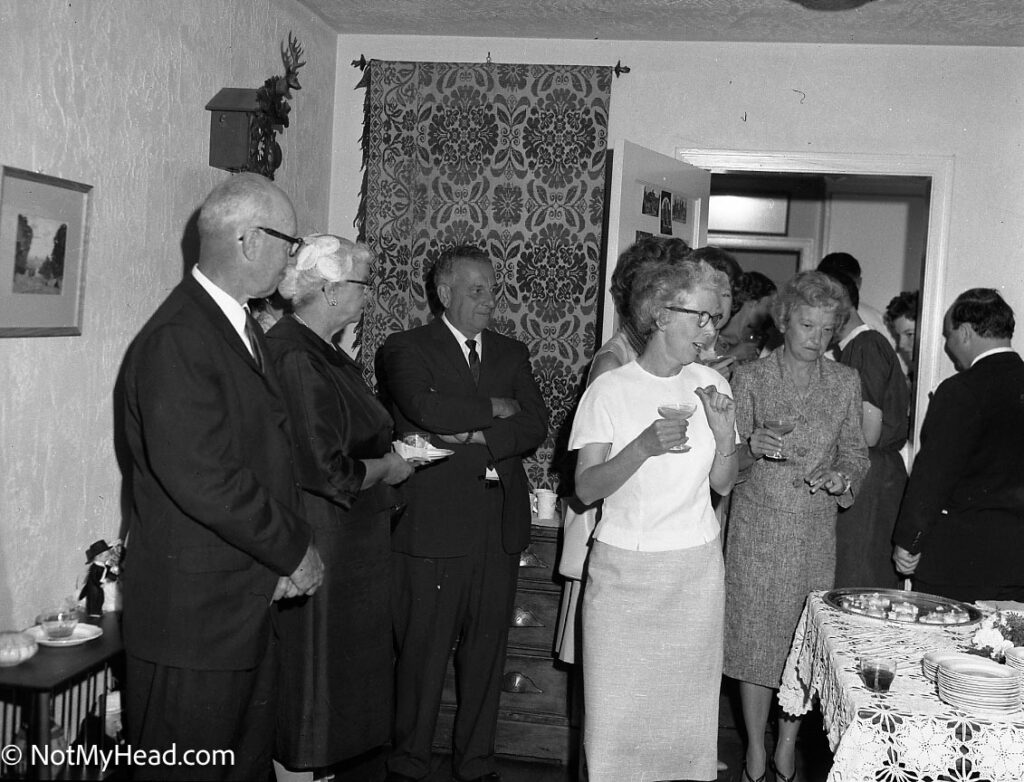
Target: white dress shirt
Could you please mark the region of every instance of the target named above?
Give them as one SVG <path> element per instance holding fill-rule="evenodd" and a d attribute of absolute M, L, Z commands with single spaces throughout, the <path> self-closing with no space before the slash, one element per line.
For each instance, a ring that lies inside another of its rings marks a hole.
<path fill-rule="evenodd" d="M 195 279 L 211 297 L 227 318 L 248 351 L 255 358 L 254 351 L 245 332 L 247 309 L 240 304 L 229 294 L 215 284 L 199 269 L 195 264 L 192 268 L 192 274 Z"/>

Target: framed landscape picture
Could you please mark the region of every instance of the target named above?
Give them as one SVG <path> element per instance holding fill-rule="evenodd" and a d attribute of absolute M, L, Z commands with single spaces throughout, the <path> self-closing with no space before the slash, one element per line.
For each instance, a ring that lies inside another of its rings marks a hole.
<path fill-rule="evenodd" d="M 0 337 L 81 335 L 89 202 L 92 186 L 6 166 L 0 169 Z"/>

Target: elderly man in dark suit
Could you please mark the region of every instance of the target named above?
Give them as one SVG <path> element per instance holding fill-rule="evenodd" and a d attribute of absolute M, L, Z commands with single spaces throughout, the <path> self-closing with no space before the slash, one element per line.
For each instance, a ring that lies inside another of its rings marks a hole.
<path fill-rule="evenodd" d="M 1013 312 L 996 290 L 977 288 L 960 294 L 945 315 L 943 329 L 946 351 L 960 372 L 937 387 L 922 426 L 921 441 L 894 534 L 894 561 L 900 572 L 915 575 L 915 589 L 960 600 L 1024 600 L 1024 570 L 1019 559 L 1024 543 L 1024 471 L 1020 463 L 1020 450 L 1024 437 L 1024 361 L 1010 346 L 1015 324 Z"/>
<path fill-rule="evenodd" d="M 449 654 L 454 645 L 459 704 L 453 731 L 453 770 L 458 780 L 498 780 L 493 754 L 502 675 L 520 553 L 530 540 L 529 486 L 520 458 L 540 445 L 546 434 L 547 416 L 525 345 L 487 329 L 495 304 L 495 275 L 488 255 L 475 247 L 457 247 L 440 257 L 433 276 L 444 315 L 430 324 L 390 336 L 377 355 L 378 380 L 393 409 L 398 433 L 426 432 L 435 444 L 455 451 L 448 459 L 419 469 L 403 486 L 408 508 L 393 533 L 394 567 L 393 605 L 398 658 L 396 672 L 396 725 L 388 779 L 397 782 L 421 779 L 430 772 L 431 747 Z"/>
<path fill-rule="evenodd" d="M 123 629 L 127 660 L 127 729 L 133 749 L 176 750 L 179 763 L 186 750 L 232 750 L 234 757 L 218 766 L 189 766 L 147 764 L 133 769 L 136 778 L 262 779 L 271 772 L 276 661 L 269 604 L 277 598 L 313 593 L 324 573 L 308 527 L 302 518 L 291 464 L 288 419 L 259 331 L 243 304 L 274 291 L 297 244 L 294 209 L 286 195 L 263 176 L 241 173 L 213 189 L 200 210 L 198 224 L 201 241 L 200 260 L 151 317 L 129 348 L 123 370 L 123 427 L 130 455 L 131 506 L 125 568 Z"/>

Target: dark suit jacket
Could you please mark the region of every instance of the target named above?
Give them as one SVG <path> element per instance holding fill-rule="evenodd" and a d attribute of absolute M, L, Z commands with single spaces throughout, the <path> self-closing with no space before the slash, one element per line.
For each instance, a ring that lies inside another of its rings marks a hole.
<path fill-rule="evenodd" d="M 292 467 L 287 416 L 270 368 L 262 374 L 222 311 L 190 274 L 161 305 L 130 346 L 124 365 L 124 428 L 131 459 L 132 502 L 125 565 L 123 630 L 128 653 L 159 664 L 203 670 L 240 670 L 253 667 L 264 653 L 270 627 L 269 601 L 279 576 L 293 573 L 311 540 L 311 531 L 298 514 L 299 500 Z"/>
<path fill-rule="evenodd" d="M 392 409 L 398 435 L 414 430 L 444 435 L 482 429 L 488 445 L 451 445 L 433 437 L 433 445 L 454 450 L 452 457 L 417 470 L 402 486 L 408 507 L 393 532 L 393 550 L 423 557 L 466 555 L 475 536 L 471 534 L 483 511 L 483 493 L 464 489 L 478 486 L 489 464 L 497 470 L 503 492 L 502 545 L 509 554 L 521 551 L 529 542 L 530 531 L 529 484 L 520 457 L 534 450 L 546 437 L 547 412 L 530 367 L 528 348 L 520 342 L 486 329 L 481 336 L 481 362 L 479 386 L 475 386 L 465 357 L 450 330 L 439 318 L 427 325 L 390 336 L 377 353 L 377 377 L 384 400 Z M 515 415 L 506 419 L 493 418 L 490 397 L 514 398 L 523 409 Z"/>
<path fill-rule="evenodd" d="M 921 441 L 894 534 L 894 542 L 912 553 L 924 553 L 916 571 L 922 580 L 936 583 L 1001 586 L 1024 585 L 1024 566 L 1020 563 L 1024 542 L 1024 473 L 1019 452 L 1024 441 L 1024 363 L 1017 353 L 999 353 L 984 358 L 970 368 L 944 381 L 934 393 L 922 426 Z"/>

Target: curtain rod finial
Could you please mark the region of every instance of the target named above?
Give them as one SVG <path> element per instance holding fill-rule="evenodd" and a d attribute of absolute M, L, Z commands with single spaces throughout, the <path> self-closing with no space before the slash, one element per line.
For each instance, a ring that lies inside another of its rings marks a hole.
<path fill-rule="evenodd" d="M 631 72 L 630 66 L 625 66 L 621 64 L 621 60 L 619 60 L 613 70 L 617 78 L 623 74 L 627 74 Z"/>
<path fill-rule="evenodd" d="M 359 59 L 351 61 L 351 66 L 359 68 L 361 70 L 365 70 L 367 63 L 365 56 L 361 54 Z"/>

